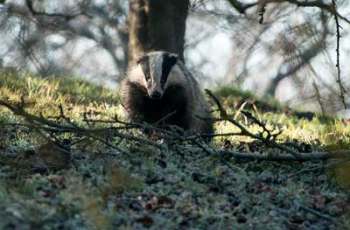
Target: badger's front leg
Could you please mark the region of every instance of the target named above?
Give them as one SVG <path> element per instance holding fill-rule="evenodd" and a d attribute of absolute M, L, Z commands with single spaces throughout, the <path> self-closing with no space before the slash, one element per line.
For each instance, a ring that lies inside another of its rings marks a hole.
<path fill-rule="evenodd" d="M 144 116 L 145 106 L 143 99 L 146 92 L 140 87 L 137 85 L 127 80 L 122 83 L 122 87 L 121 96 L 122 105 L 126 111 L 127 115 L 127 116 L 131 121 L 136 122 L 141 122 L 144 120 Z"/>

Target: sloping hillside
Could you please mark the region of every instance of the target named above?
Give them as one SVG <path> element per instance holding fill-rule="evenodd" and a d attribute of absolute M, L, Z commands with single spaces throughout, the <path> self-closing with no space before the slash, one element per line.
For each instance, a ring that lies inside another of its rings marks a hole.
<path fill-rule="evenodd" d="M 236 159 L 228 154 L 211 154 L 187 140 L 165 141 L 155 134 L 147 137 L 138 129 L 125 125 L 122 107 L 119 103 L 118 93 L 74 78 L 55 78 L 43 79 L 29 74 L 22 76 L 5 72 L 0 72 L 0 99 L 17 108 L 16 116 L 4 106 L 0 106 L 0 229 L 222 229 L 323 229 L 350 229 L 350 167 L 346 153 L 344 158 L 334 160 L 309 162 L 257 161 Z M 345 121 L 292 111 L 282 107 L 275 102 L 259 100 L 246 92 L 231 88 L 221 88 L 214 92 L 230 115 L 254 133 L 260 132 L 262 128 L 242 114 L 242 110 L 247 110 L 260 121 L 266 122 L 265 127 L 283 132 L 277 136 L 276 141 L 298 151 L 306 152 L 343 150 L 350 149 L 350 127 Z M 261 142 L 242 135 L 216 137 L 207 147 L 211 149 L 228 149 L 259 154 L 275 151 Z M 224 121 L 216 124 L 217 133 L 238 132 L 237 128 Z M 216 116 L 220 115 L 216 105 L 208 98 Z M 35 117 L 28 117 L 27 113 Z"/>

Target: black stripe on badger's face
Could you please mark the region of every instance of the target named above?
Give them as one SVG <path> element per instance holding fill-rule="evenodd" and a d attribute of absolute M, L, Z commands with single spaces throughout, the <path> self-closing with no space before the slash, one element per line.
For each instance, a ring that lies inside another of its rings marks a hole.
<path fill-rule="evenodd" d="M 162 68 L 162 74 L 160 82 L 161 84 L 162 89 L 164 89 L 165 83 L 166 83 L 170 72 L 173 66 L 176 64 L 177 60 L 177 56 L 173 54 L 166 53 L 163 55 Z"/>

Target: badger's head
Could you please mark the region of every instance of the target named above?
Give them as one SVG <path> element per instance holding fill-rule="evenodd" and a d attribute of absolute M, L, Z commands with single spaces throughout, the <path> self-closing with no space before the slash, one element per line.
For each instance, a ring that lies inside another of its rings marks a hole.
<path fill-rule="evenodd" d="M 136 72 L 133 80 L 137 83 L 143 86 L 147 91 L 148 96 L 152 99 L 161 99 L 168 88 L 172 86 L 176 86 L 180 85 L 182 81 L 182 77 L 181 70 L 177 64 L 178 58 L 176 54 L 166 52 L 162 51 L 156 52 L 151 52 L 140 57 L 136 60 L 137 66 L 132 70 Z"/>

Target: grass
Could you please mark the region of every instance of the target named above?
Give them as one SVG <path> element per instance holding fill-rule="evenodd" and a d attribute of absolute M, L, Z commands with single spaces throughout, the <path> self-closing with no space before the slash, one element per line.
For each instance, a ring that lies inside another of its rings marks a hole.
<path fill-rule="evenodd" d="M 134 142 L 122 141 L 118 146 L 130 154 L 122 154 L 99 143 L 87 139 L 72 147 L 70 160 L 57 169 L 57 163 L 67 160 L 56 156 L 54 146 L 46 145 L 43 137 L 29 128 L 13 124 L 26 122 L 0 107 L 0 229 L 207 229 L 350 229 L 349 195 L 350 181 L 350 163 L 321 168 L 328 162 L 283 163 L 238 161 L 228 156 L 222 156 L 235 170 L 230 169 L 215 156 L 210 156 L 185 143 L 180 150 L 171 148 L 163 151 Z M 37 115 L 41 113 L 46 117 L 59 115 L 58 105 L 62 104 L 67 116 L 81 126 L 84 115 L 96 119 L 109 119 L 116 115 L 121 119 L 125 118 L 119 100 L 118 93 L 74 78 L 41 78 L 27 74 L 23 76 L 7 72 L 0 72 L 0 99 L 18 103 L 24 97 L 27 111 Z M 338 119 L 315 116 L 311 120 L 302 119 L 271 99 L 261 100 L 242 90 L 226 87 L 215 91 L 229 112 L 252 131 L 259 131 L 258 127 L 248 124 L 240 112 L 243 106 L 260 119 L 266 121 L 268 126 L 275 126 L 284 130 L 279 139 L 317 150 L 324 149 L 330 150 L 349 149 L 350 139 L 350 128 Z M 221 148 L 230 140 L 233 149 L 256 152 L 267 151 L 264 146 L 245 137 L 216 138 L 211 145 Z M 235 131 L 235 127 L 223 122 L 215 126 L 218 133 Z M 42 162 L 55 164 L 56 169 L 43 172 L 37 170 Z M 65 133 L 64 139 L 71 139 L 70 135 Z M 143 135 L 135 130 L 134 134 Z M 307 170 L 322 167 L 318 170 Z"/>

